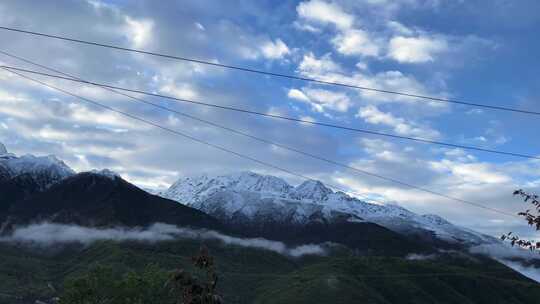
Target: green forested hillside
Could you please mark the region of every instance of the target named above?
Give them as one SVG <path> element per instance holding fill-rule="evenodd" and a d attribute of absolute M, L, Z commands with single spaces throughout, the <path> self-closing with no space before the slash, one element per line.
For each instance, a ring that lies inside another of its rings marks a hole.
<path fill-rule="evenodd" d="M 216 260 L 219 277 L 219 290 L 227 303 L 537 303 L 540 298 L 540 286 L 496 262 L 478 257 L 472 258 L 446 256 L 438 260 L 410 261 L 402 258 L 353 256 L 348 250 L 341 249 L 326 257 L 290 258 L 270 251 L 223 245 L 217 242 L 206 242 Z M 99 265 L 109 267 L 119 276 L 131 270 L 140 271 L 153 264 L 166 271 L 182 268 L 193 270 L 190 259 L 198 250 L 201 242 L 184 240 L 151 244 L 102 242 L 86 247 L 77 246 L 46 248 L 15 247 L 7 244 L 0 245 L 0 303 L 32 303 L 37 299 L 47 300 L 61 293 L 64 281 L 80 276 Z"/>

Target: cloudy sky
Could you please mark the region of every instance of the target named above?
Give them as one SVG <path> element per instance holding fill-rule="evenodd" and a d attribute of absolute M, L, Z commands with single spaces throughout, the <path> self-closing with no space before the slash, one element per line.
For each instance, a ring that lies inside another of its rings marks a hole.
<path fill-rule="evenodd" d="M 539 111 L 540 82 L 539 1 L 521 1 L 356 0 L 330 1 L 139 1 L 37 1 L 7 0 L 0 3 L 1 25 L 257 69 L 378 88 Z M 538 117 L 528 115 L 422 101 L 402 97 L 276 78 L 19 34 L 0 30 L 0 50 L 21 56 L 89 80 L 217 104 L 390 133 L 535 155 L 539 155 Z M 165 188 L 181 176 L 249 170 L 281 176 L 296 185 L 299 179 L 92 106 L 4 71 L 0 73 L 0 139 L 12 153 L 55 154 L 77 171 L 108 167 L 143 188 Z M 517 187 L 540 192 L 540 161 L 522 159 L 378 137 L 276 120 L 147 97 L 160 105 L 385 176 L 514 213 L 525 208 L 525 204 L 510 194 Z M 458 224 L 496 235 L 511 230 L 530 236 L 529 229 L 517 219 L 459 203 L 343 169 L 267 145 L 182 117 L 144 105 L 94 87 L 39 77 L 46 82 L 201 139 L 380 200 L 395 202 L 419 213 L 437 213 Z M 1 64 L 37 69 L 24 63 L 0 54 Z"/>

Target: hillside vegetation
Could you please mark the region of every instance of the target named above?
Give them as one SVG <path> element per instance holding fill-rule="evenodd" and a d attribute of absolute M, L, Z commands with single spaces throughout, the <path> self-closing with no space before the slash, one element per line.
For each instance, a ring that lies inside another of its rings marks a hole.
<path fill-rule="evenodd" d="M 270 251 L 223 245 L 217 242 L 206 242 L 216 261 L 219 278 L 218 290 L 227 303 L 424 303 L 535 303 L 540 296 L 540 286 L 494 261 L 478 257 L 456 257 L 446 256 L 440 260 L 410 260 L 392 257 L 369 257 L 353 256 L 351 252 L 342 248 L 328 256 L 306 256 L 302 258 L 291 258 Z M 53 248 L 23 247 L 6 244 L 0 246 L 0 303 L 33 303 L 36 299 L 47 300 L 62 294 L 64 285 L 100 267 L 107 267 L 119 279 L 130 273 L 140 273 L 151 269 L 157 280 L 165 280 L 172 271 L 179 268 L 194 271 L 190 258 L 199 250 L 200 242 L 186 240 L 150 244 L 101 242 L 85 247 L 74 245 Z"/>

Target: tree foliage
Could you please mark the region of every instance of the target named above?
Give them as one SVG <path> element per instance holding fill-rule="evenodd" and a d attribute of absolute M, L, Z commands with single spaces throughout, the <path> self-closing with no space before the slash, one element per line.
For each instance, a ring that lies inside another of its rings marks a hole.
<path fill-rule="evenodd" d="M 189 273 L 182 269 L 176 270 L 170 281 L 173 289 L 182 292 L 181 297 L 182 301 L 177 303 L 190 304 L 207 304 L 222 303 L 221 297 L 216 294 L 216 289 L 218 278 L 215 271 L 214 260 L 209 254 L 207 247 L 202 247 L 199 254 L 191 259 L 195 267 L 205 274 L 205 280 L 200 280 L 194 277 Z"/>
<path fill-rule="evenodd" d="M 518 213 L 518 215 L 524 217 L 528 224 L 533 227 L 536 231 L 540 231 L 540 198 L 538 195 L 525 192 L 521 189 L 514 191 L 513 195 L 522 197 L 524 201 L 533 205 L 533 210 L 529 209 L 523 212 Z M 516 235 L 511 232 L 501 236 L 501 239 L 510 241 L 511 245 L 515 247 L 515 245 L 532 250 L 540 250 L 540 242 L 536 241 L 529 240 L 525 240 Z"/>
<path fill-rule="evenodd" d="M 200 279 L 195 275 L 193 275 L 182 269 L 178 269 L 172 273 L 161 269 L 156 265 L 150 265 L 140 272 L 130 272 L 123 275 L 116 274 L 112 268 L 99 266 L 79 277 L 66 282 L 64 291 L 59 300 L 60 304 L 172 304 L 215 304 L 222 303 L 221 297 L 216 294 L 216 287 L 218 278 L 215 272 L 214 259 L 210 256 L 206 247 L 202 247 L 199 254 L 192 259 L 196 269 L 203 273 L 204 279 Z"/>

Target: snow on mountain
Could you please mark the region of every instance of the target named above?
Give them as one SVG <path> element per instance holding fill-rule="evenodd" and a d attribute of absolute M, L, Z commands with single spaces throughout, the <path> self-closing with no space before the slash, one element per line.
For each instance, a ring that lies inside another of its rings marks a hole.
<path fill-rule="evenodd" d="M 180 179 L 168 189 L 162 196 L 201 210 L 221 219 L 229 221 L 271 221 L 285 223 L 303 224 L 313 221 L 332 221 L 338 218 L 350 221 L 366 221 L 373 222 L 398 232 L 404 233 L 427 232 L 440 239 L 450 242 L 454 242 L 474 244 L 491 243 L 495 239 L 455 225 L 436 215 L 418 215 L 400 206 L 391 204 L 379 205 L 366 202 L 350 196 L 341 192 L 335 192 L 319 181 L 306 181 L 295 188 L 280 178 L 248 172 L 242 172 L 233 174 L 213 177 L 205 175 L 194 178 L 187 177 Z"/>
<path fill-rule="evenodd" d="M 311 180 L 307 180 L 300 185 L 295 188 L 293 193 L 292 193 L 291 197 L 298 200 L 321 201 L 323 201 L 327 199 L 329 195 L 333 193 L 333 191 L 325 186 L 324 184 L 319 181 Z"/>
<path fill-rule="evenodd" d="M 285 196 L 294 188 L 278 177 L 260 175 L 250 172 L 240 172 L 235 174 L 219 176 L 212 178 L 207 175 L 203 175 L 193 178 L 188 177 L 180 179 L 167 190 L 163 195 L 164 197 L 181 202 L 188 205 L 201 201 L 215 193 L 223 190 L 246 191 L 250 191 L 281 196 Z"/>
<path fill-rule="evenodd" d="M 6 147 L 1 143 L 0 144 L 0 156 L 7 154 L 8 154 Z"/>
<path fill-rule="evenodd" d="M 111 170 L 107 169 L 103 169 L 99 170 L 95 169 L 88 172 L 90 173 L 106 177 L 112 180 L 114 180 L 117 178 L 121 178 L 121 176 L 117 173 Z"/>
<path fill-rule="evenodd" d="M 34 179 L 41 187 L 45 188 L 58 181 L 59 181 L 76 173 L 62 161 L 52 155 L 46 156 L 23 155 L 19 157 L 13 154 L 8 152 L 4 145 L 0 143 L 0 171 L 11 177 L 27 175 Z"/>

